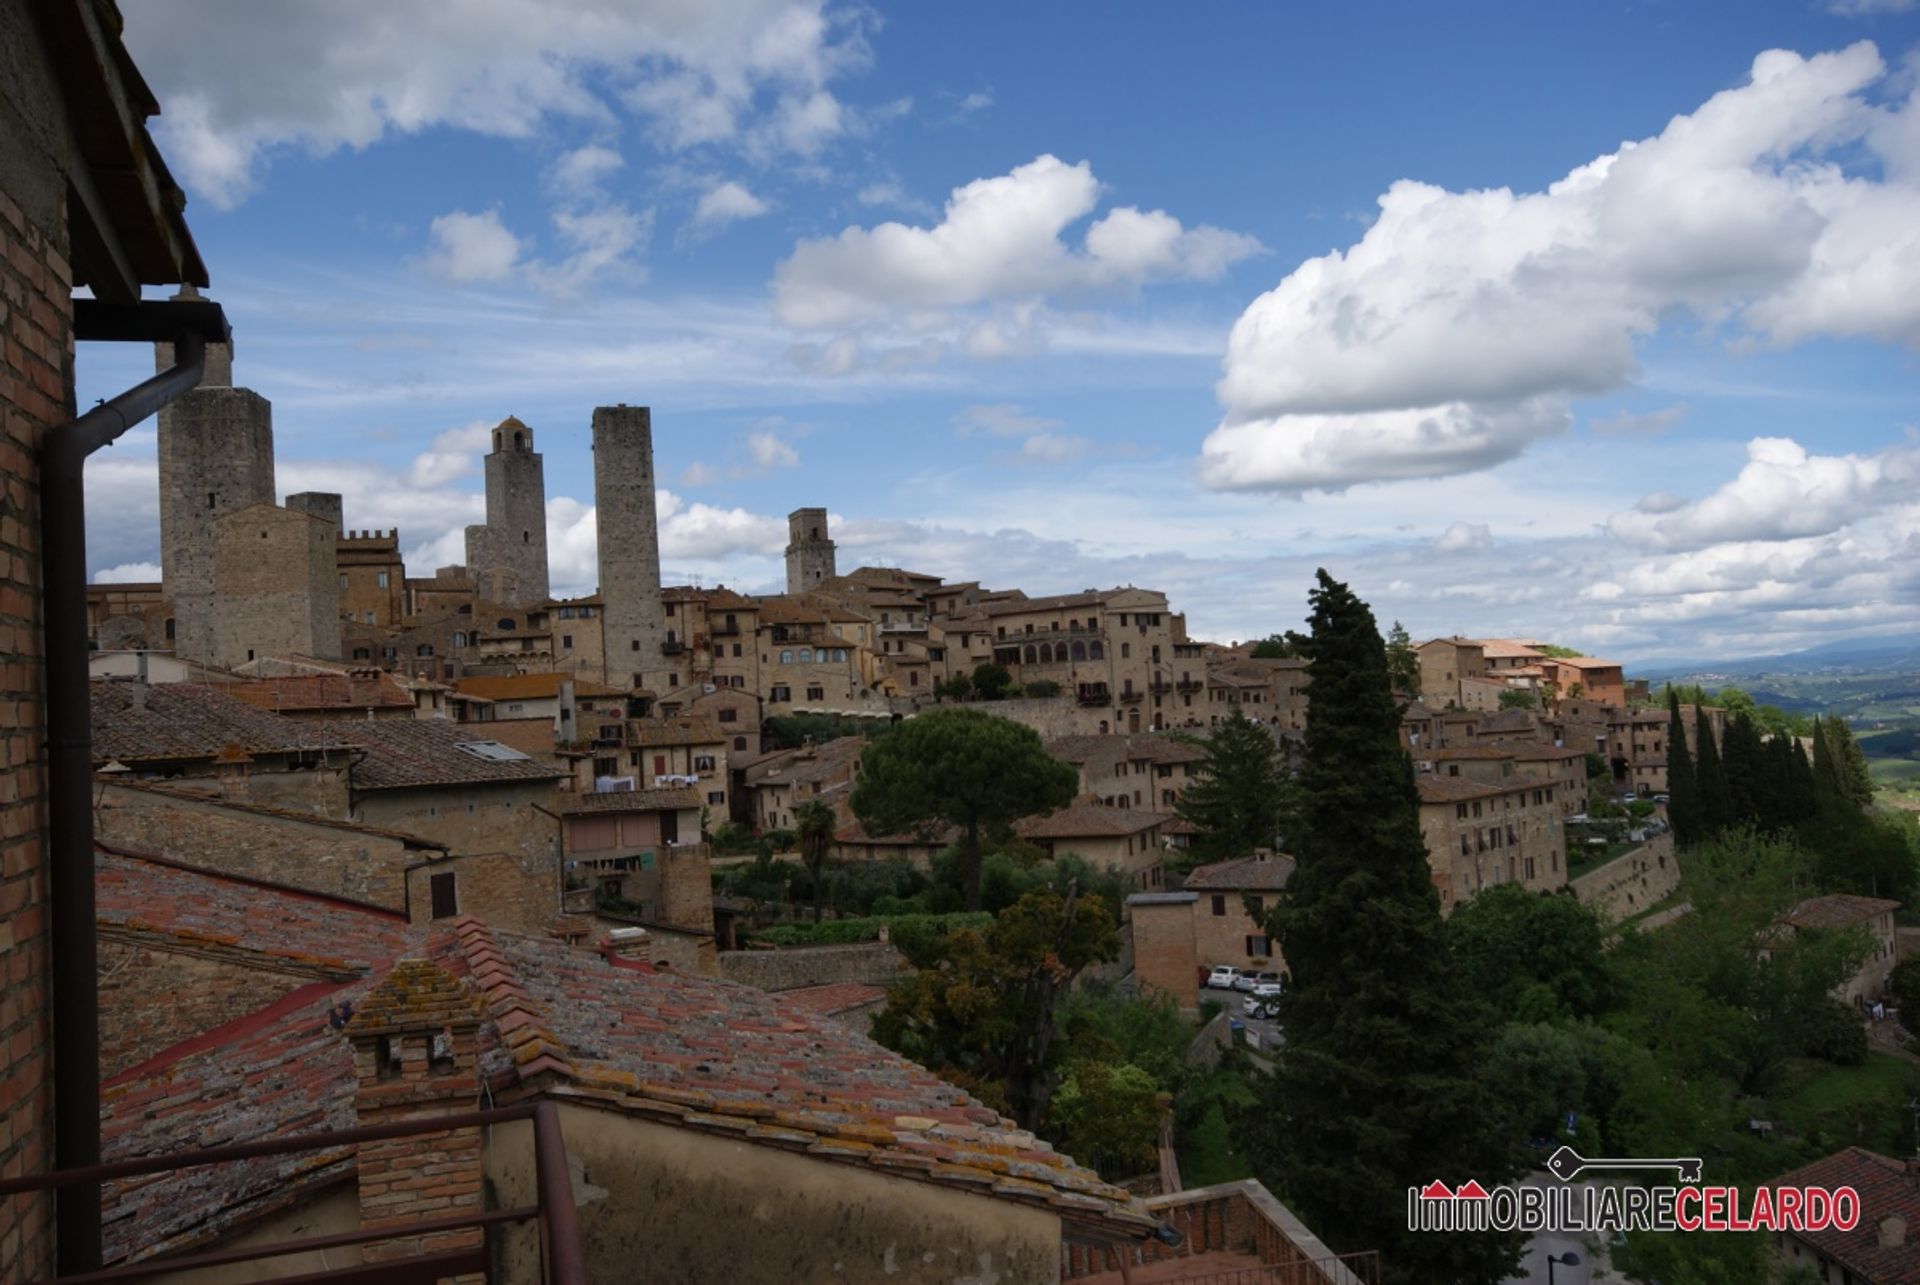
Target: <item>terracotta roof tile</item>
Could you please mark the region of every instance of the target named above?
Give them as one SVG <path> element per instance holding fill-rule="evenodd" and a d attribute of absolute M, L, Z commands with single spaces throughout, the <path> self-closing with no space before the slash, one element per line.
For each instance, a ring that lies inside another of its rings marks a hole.
<path fill-rule="evenodd" d="M 1830 1226 L 1822 1230 L 1787 1233 L 1840 1263 L 1860 1280 L 1879 1282 L 1920 1282 L 1920 1241 L 1913 1232 L 1920 1227 L 1920 1189 L 1901 1161 L 1852 1146 L 1771 1180 L 1777 1187 L 1853 1187 L 1860 1199 L 1860 1217 L 1852 1230 L 1842 1231 Z M 1881 1245 L 1878 1229 L 1886 1219 L 1896 1216 L 1904 1220 L 1905 1233 L 1898 1244 Z"/>
<path fill-rule="evenodd" d="M 1285 889 L 1296 866 L 1295 860 L 1289 856 L 1278 855 L 1268 858 L 1249 857 L 1213 863 L 1193 868 L 1182 884 L 1183 890 L 1277 891 Z"/>
<path fill-rule="evenodd" d="M 219 688 L 195 684 L 142 684 L 114 681 L 95 681 L 90 684 L 93 754 L 95 765 L 117 760 L 128 765 L 145 761 L 210 758 L 230 745 L 249 753 L 340 748 L 356 743 L 361 726 L 290 719 L 235 699 Z"/>
<path fill-rule="evenodd" d="M 552 699 L 559 697 L 562 684 L 572 682 L 576 697 L 610 697 L 626 695 L 625 690 L 578 678 L 570 673 L 549 672 L 499 676 L 466 677 L 458 680 L 455 689 L 464 695 L 476 696 L 496 701 L 507 700 Z"/>
<path fill-rule="evenodd" d="M 563 815 L 574 815 L 647 812 L 699 808 L 702 802 L 699 792 L 691 787 L 664 788 L 575 794 L 557 810 Z"/>
<path fill-rule="evenodd" d="M 417 704 L 412 694 L 382 670 L 340 672 L 264 678 L 222 685 L 222 691 L 256 707 L 280 712 L 355 711 L 370 709 L 413 710 Z"/>
<path fill-rule="evenodd" d="M 1069 839 L 1087 837 L 1121 837 L 1138 833 L 1162 825 L 1169 819 L 1166 814 L 1123 808 L 1116 808 L 1090 802 L 1078 802 L 1041 816 L 1023 818 L 1014 823 L 1013 830 L 1022 838 Z"/>
<path fill-rule="evenodd" d="M 516 783 L 558 779 L 567 773 L 528 757 L 492 759 L 458 748 L 463 743 L 493 743 L 484 724 L 463 724 L 442 720 L 370 720 L 353 726 L 354 741 L 366 749 L 365 759 L 354 768 L 354 783 L 356 789 L 377 790 L 449 785 Z"/>
<path fill-rule="evenodd" d="M 1831 894 L 1803 900 L 1784 915 L 1787 922 L 1798 928 L 1840 928 L 1862 923 L 1886 912 L 1897 909 L 1902 903 L 1898 901 L 1847 894 Z"/>

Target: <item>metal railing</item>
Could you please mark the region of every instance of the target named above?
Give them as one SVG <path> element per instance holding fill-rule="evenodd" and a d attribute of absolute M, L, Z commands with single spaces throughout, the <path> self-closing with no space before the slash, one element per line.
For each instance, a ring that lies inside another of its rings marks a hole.
<path fill-rule="evenodd" d="M 398 1123 L 298 1135 L 108 1163 L 17 1178 L 0 1178 L 0 1197 L 32 1191 L 93 1187 L 111 1180 L 293 1153 L 355 1146 L 359 1143 L 525 1120 L 533 1121 L 537 1203 L 505 1209 L 487 1210 L 317 1237 L 244 1245 L 181 1256 L 155 1258 L 94 1271 L 44 1278 L 46 1285 L 112 1285 L 297 1254 L 476 1229 L 481 1233 L 475 1245 L 423 1252 L 406 1258 L 349 1265 L 298 1276 L 299 1281 L 352 1283 L 356 1285 L 426 1285 L 453 1276 L 472 1274 L 493 1280 L 493 1228 L 532 1221 L 538 1225 L 543 1285 L 588 1285 L 564 1139 L 554 1104 L 540 1102 L 415 1119 Z"/>

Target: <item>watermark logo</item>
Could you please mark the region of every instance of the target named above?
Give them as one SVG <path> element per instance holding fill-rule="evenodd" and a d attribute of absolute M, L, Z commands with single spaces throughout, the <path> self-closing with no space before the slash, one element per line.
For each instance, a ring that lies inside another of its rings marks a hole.
<path fill-rule="evenodd" d="M 1545 1165 L 1563 1186 L 1483 1185 L 1471 1178 L 1453 1187 L 1438 1179 L 1407 1190 L 1409 1231 L 1506 1231 L 1584 1234 L 1638 1231 L 1851 1231 L 1861 1217 L 1860 1199 L 1854 1187 L 1761 1186 L 1749 1189 L 1703 1184 L 1700 1158 L 1588 1158 L 1563 1145 Z M 1680 1185 L 1567 1185 L 1578 1175 L 1606 1171 L 1672 1172 Z"/>

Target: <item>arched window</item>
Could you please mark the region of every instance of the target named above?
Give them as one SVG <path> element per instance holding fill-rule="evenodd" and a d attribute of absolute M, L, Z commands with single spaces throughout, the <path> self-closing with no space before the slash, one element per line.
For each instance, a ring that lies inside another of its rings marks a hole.
<path fill-rule="evenodd" d="M 843 663 L 847 660 L 847 653 L 845 649 L 834 649 L 833 654 L 833 661 Z"/>
<path fill-rule="evenodd" d="M 1036 649 L 1033 645 L 1029 644 L 1024 648 L 1024 662 L 1030 664 L 1036 663 L 1037 659 Z"/>
<path fill-rule="evenodd" d="M 452 646 L 456 648 L 465 648 L 468 644 L 468 640 L 467 635 L 463 632 L 455 632 L 452 637 Z"/>
<path fill-rule="evenodd" d="M 780 663 L 785 664 L 792 664 L 794 660 L 794 653 L 790 650 L 782 650 L 780 653 Z"/>
<path fill-rule="evenodd" d="M 511 631 L 515 629 L 515 621 L 511 618 L 502 618 L 497 621 L 497 628 L 503 631 Z"/>
<path fill-rule="evenodd" d="M 516 431 L 514 435 L 514 444 L 516 450 L 524 450 L 524 434 L 520 432 Z"/>
<path fill-rule="evenodd" d="M 1100 641 L 1095 640 L 1087 644 L 1089 658 L 1096 660 L 1102 659 L 1104 654 L 1103 645 Z"/>
<path fill-rule="evenodd" d="M 1108 733 L 1108 722 L 1102 719 L 1099 723 L 1099 732 L 1103 735 Z"/>
<path fill-rule="evenodd" d="M 420 657 L 430 657 L 435 653 L 432 645 L 428 643 L 422 643 L 416 649 L 416 655 Z"/>
<path fill-rule="evenodd" d="M 813 651 L 809 648 L 801 648 L 798 654 L 798 659 L 799 663 L 812 663 L 814 659 Z"/>
<path fill-rule="evenodd" d="M 1083 642 L 1077 640 L 1072 643 L 1072 659 L 1076 661 L 1086 660 L 1088 658 L 1086 646 Z"/>

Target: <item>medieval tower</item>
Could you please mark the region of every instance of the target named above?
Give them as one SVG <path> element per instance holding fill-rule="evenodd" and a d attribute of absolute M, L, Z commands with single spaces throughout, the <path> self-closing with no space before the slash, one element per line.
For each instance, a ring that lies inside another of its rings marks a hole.
<path fill-rule="evenodd" d="M 829 537 L 826 508 L 801 508 L 788 515 L 790 540 L 785 552 L 787 593 L 796 594 L 812 590 L 836 575 L 835 546 Z"/>
<path fill-rule="evenodd" d="M 663 650 L 666 634 L 661 584 L 649 407 L 596 407 L 592 417 L 599 583 L 603 604 L 605 681 L 613 685 L 643 687 L 666 683 L 669 673 Z"/>
<path fill-rule="evenodd" d="M 173 648 L 177 657 L 202 663 L 215 663 L 218 646 L 215 601 L 216 526 L 222 518 L 257 504 L 274 504 L 274 458 L 270 403 L 252 390 L 232 387 L 232 353 L 229 345 L 208 345 L 203 382 L 160 410 L 157 427 L 162 578 L 173 609 Z M 156 369 L 166 369 L 173 364 L 172 344 L 156 345 Z"/>
<path fill-rule="evenodd" d="M 484 459 L 486 524 L 466 527 L 467 560 L 479 598 L 502 607 L 521 608 L 546 604 L 549 597 L 549 580 L 543 459 L 533 448 L 533 430 L 511 415 L 492 430 L 493 449 Z"/>

